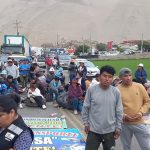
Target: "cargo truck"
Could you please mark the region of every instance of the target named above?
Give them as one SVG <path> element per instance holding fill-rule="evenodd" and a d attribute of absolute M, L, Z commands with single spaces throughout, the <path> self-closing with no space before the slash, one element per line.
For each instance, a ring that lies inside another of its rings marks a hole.
<path fill-rule="evenodd" d="M 1 53 L 3 54 L 14 55 L 18 55 L 31 56 L 31 50 L 29 42 L 25 36 L 21 35 L 4 35 L 4 41 L 2 46 L 1 47 Z"/>

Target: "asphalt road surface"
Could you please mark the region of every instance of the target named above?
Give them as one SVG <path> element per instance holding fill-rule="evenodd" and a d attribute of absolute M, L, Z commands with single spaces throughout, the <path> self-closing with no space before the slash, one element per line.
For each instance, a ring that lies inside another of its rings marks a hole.
<path fill-rule="evenodd" d="M 47 109 L 45 110 L 39 109 L 41 108 L 32 107 L 28 107 L 24 105 L 24 107 L 23 109 L 19 109 L 19 113 L 24 117 L 31 117 L 44 118 L 42 117 L 50 118 L 53 113 L 55 113 L 57 114 L 53 117 L 61 117 L 63 114 L 66 118 L 66 122 L 67 121 L 68 128 L 78 128 L 84 139 L 86 139 L 86 135 L 84 131 L 84 127 L 82 123 L 81 117 L 80 113 L 79 115 L 75 115 L 74 116 L 73 111 L 72 111 L 65 109 L 59 108 L 55 108 L 53 107 L 51 102 L 48 102 L 47 105 Z M 132 150 L 140 150 L 139 146 L 136 141 L 135 138 L 133 138 L 132 143 Z M 116 144 L 116 150 L 122 150 L 122 147 L 119 139 L 118 141 L 117 139 Z M 68 73 L 69 72 L 65 71 L 66 79 L 67 82 L 68 80 Z M 101 145 L 99 149 L 100 150 L 102 150 Z"/>

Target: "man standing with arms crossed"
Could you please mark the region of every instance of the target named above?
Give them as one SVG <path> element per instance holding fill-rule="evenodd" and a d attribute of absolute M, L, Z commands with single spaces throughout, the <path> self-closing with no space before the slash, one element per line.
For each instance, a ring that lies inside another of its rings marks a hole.
<path fill-rule="evenodd" d="M 144 124 L 142 116 L 146 113 L 147 113 L 150 107 L 150 100 L 148 95 L 143 85 L 138 83 L 132 82 L 132 78 L 131 71 L 129 68 L 122 68 L 120 71 L 119 76 L 122 81 L 122 82 L 118 87 L 121 93 L 122 100 L 124 111 L 122 128 L 121 139 L 123 147 L 123 150 L 131 150 L 131 143 L 133 135 L 135 136 L 140 146 L 141 150 L 150 150 L 150 132 L 148 131 L 148 127 L 145 125 Z"/>
<path fill-rule="evenodd" d="M 85 127 L 85 131 L 88 135 L 87 134 L 86 146 L 86 150 L 98 150 L 100 144 L 102 143 L 103 147 L 104 150 L 113 150 L 115 146 L 115 139 L 117 139 L 120 135 L 121 129 L 121 125 L 123 113 L 123 109 L 122 105 L 121 96 L 119 90 L 115 87 L 111 86 L 115 72 L 114 68 L 110 66 L 103 66 L 100 71 L 100 74 L 99 79 L 100 83 L 90 87 L 87 91 L 87 92 L 83 106 L 82 115 L 83 122 Z"/>

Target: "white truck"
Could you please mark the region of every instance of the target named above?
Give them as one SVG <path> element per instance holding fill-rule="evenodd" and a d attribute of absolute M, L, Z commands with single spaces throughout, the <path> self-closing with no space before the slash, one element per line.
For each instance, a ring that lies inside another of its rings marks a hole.
<path fill-rule="evenodd" d="M 1 53 L 3 54 L 14 55 L 18 55 L 31 56 L 31 50 L 29 42 L 25 36 L 21 35 L 4 35 L 4 41 L 2 46 L 1 47 Z"/>

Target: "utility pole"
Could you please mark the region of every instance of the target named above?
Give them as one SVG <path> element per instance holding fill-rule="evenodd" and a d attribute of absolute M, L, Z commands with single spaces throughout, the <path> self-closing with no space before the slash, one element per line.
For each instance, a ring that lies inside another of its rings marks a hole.
<path fill-rule="evenodd" d="M 83 44 L 83 51 L 82 51 L 84 55 L 84 48 L 85 50 L 84 46 L 85 48 L 84 42 L 84 38 L 82 36 Z"/>
<path fill-rule="evenodd" d="M 91 31 L 90 33 L 90 51 L 92 55 L 92 42 Z"/>
<path fill-rule="evenodd" d="M 56 44 L 56 45 L 58 49 L 59 41 L 59 36 L 57 32 L 57 36 L 56 41 L 57 39 Z"/>
<path fill-rule="evenodd" d="M 142 32 L 142 36 L 141 47 L 141 54 L 143 51 L 143 34 Z"/>
<path fill-rule="evenodd" d="M 16 20 L 15 24 L 14 22 L 15 26 L 17 35 L 19 35 L 19 27 L 20 29 L 19 24 L 21 23 Z"/>

